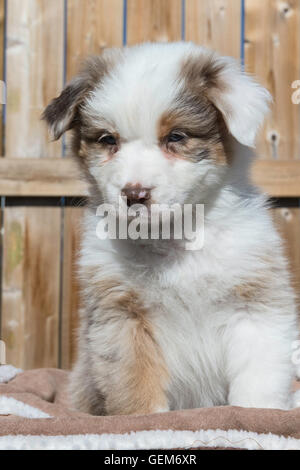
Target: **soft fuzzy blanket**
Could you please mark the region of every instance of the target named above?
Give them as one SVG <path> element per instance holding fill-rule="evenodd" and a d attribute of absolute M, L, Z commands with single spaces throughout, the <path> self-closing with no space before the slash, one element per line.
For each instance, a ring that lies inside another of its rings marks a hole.
<path fill-rule="evenodd" d="M 0 371 L 0 449 L 103 449 L 107 450 L 142 449 L 193 449 L 214 448 L 278 450 L 283 449 L 300 449 L 300 408 L 289 411 L 261 409 L 247 409 L 236 407 L 220 407 L 171 412 L 145 416 L 122 416 L 96 417 L 73 411 L 69 408 L 66 392 L 68 372 L 54 369 L 45 369 L 22 372 L 9 366 L 1 366 Z M 300 389 L 300 383 L 295 387 Z"/>

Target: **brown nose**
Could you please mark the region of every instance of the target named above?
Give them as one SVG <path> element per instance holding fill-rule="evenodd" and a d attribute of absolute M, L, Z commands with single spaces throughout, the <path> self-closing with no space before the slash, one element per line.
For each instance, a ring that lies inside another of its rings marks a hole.
<path fill-rule="evenodd" d="M 128 184 L 122 190 L 122 196 L 125 196 L 127 199 L 127 204 L 129 207 L 135 204 L 146 204 L 146 202 L 150 199 L 151 195 L 151 189 L 149 188 L 144 188 L 140 185 L 138 184 L 134 185 Z"/>

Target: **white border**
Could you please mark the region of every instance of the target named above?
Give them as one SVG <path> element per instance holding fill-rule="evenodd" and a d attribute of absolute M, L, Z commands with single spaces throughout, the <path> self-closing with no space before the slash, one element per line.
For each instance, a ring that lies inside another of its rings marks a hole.
<path fill-rule="evenodd" d="M 220 430 L 178 431 L 169 430 L 165 431 L 158 430 L 156 431 L 146 431 L 132 432 L 129 434 L 107 434 L 97 435 L 93 434 L 57 436 L 36 436 L 28 435 L 6 436 L 0 437 L 0 450 L 118 450 L 159 449 L 189 449 L 205 447 L 210 448 L 221 447 L 254 450 L 300 450 L 300 440 L 298 439 L 270 434 L 260 434 L 252 432 L 233 430 L 226 431 Z"/>

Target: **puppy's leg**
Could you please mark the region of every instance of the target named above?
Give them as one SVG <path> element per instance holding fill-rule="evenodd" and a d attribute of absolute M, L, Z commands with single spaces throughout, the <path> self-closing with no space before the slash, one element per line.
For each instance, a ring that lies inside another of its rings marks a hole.
<path fill-rule="evenodd" d="M 241 317 L 230 329 L 226 340 L 227 354 L 227 374 L 229 382 L 229 392 L 228 401 L 230 405 L 237 406 L 259 408 L 266 408 L 289 409 L 292 405 L 291 383 L 293 378 L 293 365 L 291 359 L 291 346 L 294 338 L 293 333 L 294 324 L 293 319 L 280 317 L 266 318 L 253 318 L 249 315 Z"/>
<path fill-rule="evenodd" d="M 89 353 L 89 373 L 92 377 L 97 390 L 105 397 L 105 413 L 109 415 L 124 414 L 144 414 L 165 411 L 169 408 L 166 393 L 168 385 L 168 371 L 160 348 L 155 338 L 155 330 L 151 321 L 151 307 L 146 307 L 143 298 L 143 294 L 128 286 L 125 280 L 119 279 L 110 279 L 100 280 L 96 279 L 94 283 L 89 300 L 86 305 L 86 315 L 88 319 L 88 327 L 85 336 L 85 343 Z"/>
<path fill-rule="evenodd" d="M 72 406 L 78 411 L 95 415 L 103 415 L 105 412 L 104 401 L 104 397 L 95 385 L 92 374 L 90 372 L 90 360 L 87 348 L 83 347 L 83 342 L 82 340 L 80 345 L 78 359 L 70 375 L 70 378 L 68 390 Z"/>
<path fill-rule="evenodd" d="M 95 376 L 101 378 L 99 385 L 104 392 L 106 414 L 110 415 L 133 414 L 147 414 L 169 410 L 166 394 L 166 389 L 168 381 L 168 373 L 159 347 L 154 338 L 151 326 L 147 320 L 136 319 L 122 320 L 116 327 L 115 338 L 111 338 L 115 343 L 117 353 L 114 360 L 107 361 L 106 366 L 94 363 Z"/>

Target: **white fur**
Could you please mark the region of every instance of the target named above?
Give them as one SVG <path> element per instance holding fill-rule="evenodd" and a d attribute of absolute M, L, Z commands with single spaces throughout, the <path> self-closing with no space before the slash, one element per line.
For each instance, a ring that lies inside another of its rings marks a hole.
<path fill-rule="evenodd" d="M 232 59 L 213 56 L 215 61 L 223 64 L 224 89 L 213 93 L 214 103 L 222 113 L 233 140 L 233 164 L 228 171 L 208 158 L 195 164 L 181 159 L 170 160 L 164 157 L 157 140 L 157 127 L 160 116 L 173 105 L 184 84 L 177 78 L 180 65 L 188 55 L 204 60 L 212 52 L 189 43 L 147 44 L 125 50 L 121 61 L 90 94 L 84 105 L 84 111 L 94 124 L 101 120 L 116 128 L 123 139 L 121 148 L 111 160 L 103 165 L 101 153 L 95 155 L 89 169 L 103 194 L 105 201 L 116 205 L 122 189 L 127 184 L 139 183 L 144 187 L 153 187 L 152 196 L 156 203 L 205 203 L 205 246 L 201 251 L 187 252 L 180 241 L 154 241 L 146 243 L 134 243 L 130 241 L 100 241 L 95 236 L 98 219 L 91 211 L 85 218 L 80 270 L 90 267 L 98 269 L 98 280 L 113 277 L 121 280 L 125 286 L 138 292 L 149 312 L 149 318 L 169 371 L 171 380 L 168 390 L 169 409 L 175 409 L 228 404 L 241 406 L 288 409 L 291 405 L 290 385 L 294 374 L 291 359 L 292 342 L 297 338 L 296 308 L 280 240 L 267 210 L 265 198 L 256 191 L 247 180 L 244 161 L 252 159 L 251 153 L 244 145 L 253 146 L 256 133 L 268 108 L 269 93 L 244 74 Z M 125 340 L 124 323 L 110 322 L 100 328 L 93 328 L 82 344 L 77 371 L 88 376 L 89 358 L 85 355 L 90 340 L 95 354 L 110 354 L 115 346 L 120 344 L 120 354 L 127 354 L 121 346 Z M 256 297 L 255 288 L 250 298 L 236 297 L 235 289 L 255 283 L 260 272 L 265 273 L 267 287 L 263 300 Z"/>
<path fill-rule="evenodd" d="M 258 130 L 262 124 L 265 116 L 268 111 L 268 103 L 272 100 L 269 92 L 256 83 L 250 76 L 242 72 L 234 59 L 222 57 L 218 59 L 219 63 L 227 65 L 222 73 L 222 78 L 228 87 L 228 91 L 221 93 L 218 97 L 217 107 L 221 110 L 232 135 L 240 142 L 247 146 L 254 147 L 256 135 Z"/>

